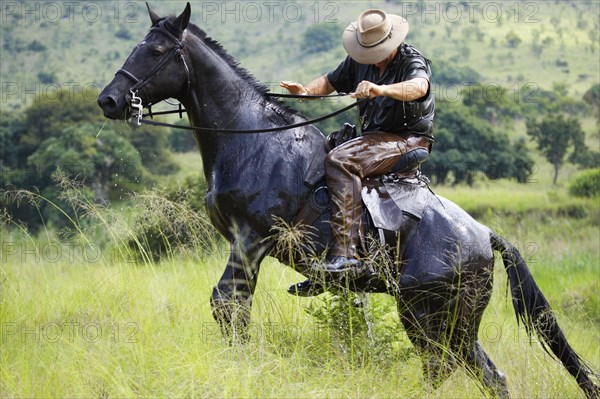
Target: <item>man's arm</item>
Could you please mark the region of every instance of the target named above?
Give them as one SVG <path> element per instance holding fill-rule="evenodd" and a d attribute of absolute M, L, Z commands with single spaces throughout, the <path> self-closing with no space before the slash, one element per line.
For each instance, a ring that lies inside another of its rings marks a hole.
<path fill-rule="evenodd" d="M 363 81 L 357 86 L 356 91 L 350 95 L 355 98 L 366 98 L 380 96 L 387 96 L 402 101 L 414 101 L 423 98 L 427 93 L 429 89 L 429 83 L 427 79 L 423 78 L 414 78 L 410 80 L 389 85 L 378 85 L 368 81 Z"/>
<path fill-rule="evenodd" d="M 305 87 L 300 83 L 285 81 L 280 82 L 280 86 L 287 89 L 291 94 L 299 95 L 303 95 L 320 96 L 327 95 L 333 93 L 335 90 L 328 80 L 327 75 L 323 75 L 323 76 L 316 78 Z"/>

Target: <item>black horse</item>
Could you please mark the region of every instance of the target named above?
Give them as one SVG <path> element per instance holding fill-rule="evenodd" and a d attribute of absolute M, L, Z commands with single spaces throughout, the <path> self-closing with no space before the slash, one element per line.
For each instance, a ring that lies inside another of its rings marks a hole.
<path fill-rule="evenodd" d="M 285 130 L 278 133 L 234 133 L 230 130 L 253 130 L 292 125 L 306 120 L 303 116 L 266 94 L 267 89 L 256 81 L 199 28 L 189 23 L 191 9 L 189 3 L 178 17 L 160 18 L 149 8 L 152 28 L 143 41 L 138 44 L 112 81 L 99 96 L 98 103 L 107 118 L 124 119 L 130 116 L 131 105 L 151 105 L 168 98 L 176 98 L 184 105 L 191 123 L 201 154 L 207 183 L 206 206 L 213 224 L 231 244 L 230 256 L 223 274 L 213 292 L 211 303 L 214 316 L 229 336 L 244 335 L 261 261 L 266 255 L 273 255 L 310 277 L 310 270 L 295 255 L 287 256 L 275 251 L 274 227 L 277 219 L 291 223 L 313 195 L 314 188 L 307 184 L 313 167 L 322 163 L 325 156 L 323 134 L 312 125 Z M 530 333 L 536 332 L 545 346 L 561 361 L 588 397 L 599 397 L 598 387 L 590 380 L 592 373 L 571 347 L 557 323 L 548 303 L 533 279 L 523 259 L 514 246 L 472 218 L 454 203 L 436 196 L 423 211 L 419 221 L 408 234 L 394 232 L 397 239 L 401 236 L 402 246 L 388 245 L 389 262 L 380 280 L 359 281 L 352 285 L 353 289 L 387 292 L 396 297 L 401 320 L 410 339 L 422 354 L 425 373 L 435 385 L 441 383 L 457 365 L 463 365 L 493 395 L 509 397 L 505 378 L 492 362 L 478 341 L 478 328 L 492 291 L 493 250 L 500 251 L 508 275 L 515 311 Z M 313 249 L 319 251 L 327 247 L 330 235 L 325 212 L 313 222 Z"/>

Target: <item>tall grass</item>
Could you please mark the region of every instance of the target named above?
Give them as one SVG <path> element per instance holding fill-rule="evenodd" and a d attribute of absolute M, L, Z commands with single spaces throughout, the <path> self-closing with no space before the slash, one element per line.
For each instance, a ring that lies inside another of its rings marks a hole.
<path fill-rule="evenodd" d="M 102 260 L 147 263 L 152 263 L 160 259 L 184 255 L 194 257 L 213 250 L 218 241 L 215 230 L 211 225 L 205 212 L 194 209 L 190 202 L 190 198 L 201 194 L 189 188 L 181 187 L 169 191 L 165 188 L 155 188 L 142 194 L 132 193 L 131 198 L 119 207 L 111 207 L 106 204 L 94 202 L 84 191 L 82 183 L 70 178 L 59 169 L 52 176 L 61 193 L 58 198 L 65 208 L 35 191 L 22 189 L 0 192 L 6 200 L 17 202 L 26 202 L 38 210 L 43 228 L 34 234 L 30 233 L 26 225 L 19 221 L 14 221 L 6 211 L 0 214 L 0 220 L 7 230 L 7 236 L 12 240 L 26 239 L 36 247 L 36 242 L 44 246 L 81 246 L 80 251 L 93 251 Z M 42 202 L 63 218 L 60 228 L 47 225 L 40 210 Z"/>
<path fill-rule="evenodd" d="M 217 256 L 202 262 L 163 262 L 158 268 L 136 267 L 122 263 L 89 265 L 61 262 L 46 264 L 2 265 L 2 341 L 0 391 L 3 397 L 131 397 L 135 396 L 284 397 L 477 397 L 482 395 L 475 383 L 462 371 L 457 372 L 436 391 L 422 377 L 419 358 L 398 326 L 392 299 L 382 295 L 372 295 L 368 304 L 378 316 L 372 332 L 362 329 L 361 310 L 350 306 L 341 299 L 327 295 L 312 299 L 290 298 L 284 289 L 299 277 L 273 261 L 266 262 L 255 300 L 251 341 L 244 347 L 230 347 L 223 342 L 219 329 L 212 320 L 208 303 L 211 286 L 216 282 L 225 257 Z M 488 309 L 481 330 L 482 343 L 509 379 L 511 390 L 516 397 L 579 397 L 580 393 L 567 373 L 517 326 L 502 290 L 503 276 L 498 273 L 499 284 L 492 307 Z M 560 312 L 560 321 L 576 350 L 598 367 L 598 325 Z M 347 326 L 324 323 L 320 317 L 328 317 L 329 312 L 353 312 L 355 330 L 350 337 Z"/>
<path fill-rule="evenodd" d="M 229 346 L 222 338 L 217 324 L 213 321 L 208 300 L 229 255 L 220 241 L 210 234 L 201 235 L 203 242 L 199 247 L 172 248 L 159 264 L 148 253 L 140 258 L 128 243 L 143 241 L 136 226 L 138 216 L 170 211 L 177 217 L 177 207 L 157 192 L 134 198 L 138 205 L 120 211 L 81 200 L 75 186 L 64 186 L 79 214 L 67 237 L 87 245 L 70 244 L 50 229 L 35 237 L 19 224 L 4 217 L 12 228 L 3 227 L 0 267 L 0 397 L 341 397 L 482 397 L 479 387 L 464 371 L 457 371 L 438 389 L 433 389 L 421 372 L 421 361 L 400 325 L 394 300 L 387 295 L 345 296 L 326 294 L 311 299 L 288 296 L 287 287 L 303 277 L 270 258 L 264 261 L 254 299 L 250 342 L 243 346 Z M 484 214 L 485 221 L 516 244 L 525 256 L 544 294 L 548 297 L 571 344 L 595 369 L 600 369 L 600 322 L 598 318 L 598 222 L 589 214 L 582 218 L 548 217 L 530 212 L 497 217 L 493 212 Z M 514 397 L 582 397 L 578 387 L 564 369 L 518 326 L 505 290 L 506 278 L 503 265 L 497 264 L 492 305 L 486 310 L 480 330 L 481 343 L 500 369 L 507 375 L 510 391 Z"/>

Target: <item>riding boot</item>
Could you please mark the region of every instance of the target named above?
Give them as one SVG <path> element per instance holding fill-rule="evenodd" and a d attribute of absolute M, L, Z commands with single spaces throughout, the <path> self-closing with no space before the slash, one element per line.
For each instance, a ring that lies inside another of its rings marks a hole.
<path fill-rule="evenodd" d="M 320 283 L 314 281 L 310 279 L 306 279 L 306 280 L 290 286 L 287 291 L 290 294 L 297 296 L 304 297 L 317 296 L 325 292 L 325 287 Z"/>
<path fill-rule="evenodd" d="M 327 182 L 331 199 L 331 225 L 333 242 L 323 269 L 331 273 L 344 273 L 348 271 L 357 269 L 362 263 L 356 257 L 357 253 L 358 233 L 362 211 L 361 188 L 361 182 L 359 176 L 342 174 L 334 161 L 330 159 L 326 164 L 327 176 Z"/>
<path fill-rule="evenodd" d="M 327 185 L 330 194 L 332 243 L 325 264 L 318 265 L 318 269 L 334 275 L 340 275 L 349 272 L 356 274 L 363 263 L 356 258 L 357 252 L 358 232 L 362 211 L 361 188 L 361 180 L 352 161 L 343 150 L 345 146 L 341 145 L 329 153 L 325 163 Z"/>

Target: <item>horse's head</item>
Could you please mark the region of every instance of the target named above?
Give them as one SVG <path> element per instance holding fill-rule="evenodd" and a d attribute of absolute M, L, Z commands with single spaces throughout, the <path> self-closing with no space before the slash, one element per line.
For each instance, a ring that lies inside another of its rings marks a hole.
<path fill-rule="evenodd" d="M 122 67 L 117 72 L 114 78 L 104 89 L 99 96 L 98 104 L 102 109 L 106 117 L 113 119 L 123 119 L 128 117 L 129 106 L 133 96 L 139 97 L 144 105 L 154 104 L 160 101 L 171 97 L 181 99 L 189 88 L 189 76 L 190 72 L 183 56 L 183 34 L 189 22 L 191 9 L 188 2 L 185 9 L 177 18 L 160 18 L 148 7 L 152 26 L 149 33 L 133 50 Z"/>

